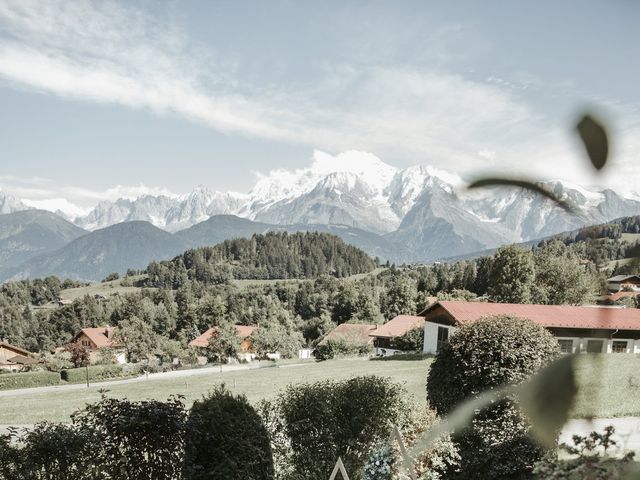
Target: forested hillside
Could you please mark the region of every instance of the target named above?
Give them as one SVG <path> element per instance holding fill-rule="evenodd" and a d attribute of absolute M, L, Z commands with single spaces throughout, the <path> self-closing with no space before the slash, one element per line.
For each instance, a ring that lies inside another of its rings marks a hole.
<path fill-rule="evenodd" d="M 207 285 L 224 283 L 232 279 L 274 279 L 313 278 L 324 275 L 339 277 L 368 272 L 376 268 L 378 262 L 359 249 L 347 244 L 337 237 L 326 233 L 309 232 L 289 234 L 285 232 L 260 235 L 256 234 L 247 239 L 242 238 L 225 241 L 215 246 L 189 250 L 170 261 L 160 262 L 152 262 L 147 268 L 148 277 L 144 285 L 149 287 L 176 288 L 183 285 L 188 280 L 200 282 Z"/>

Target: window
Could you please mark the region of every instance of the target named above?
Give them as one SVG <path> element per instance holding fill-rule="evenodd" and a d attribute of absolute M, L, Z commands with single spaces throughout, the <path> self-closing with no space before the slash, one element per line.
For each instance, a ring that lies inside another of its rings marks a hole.
<path fill-rule="evenodd" d="M 603 350 L 604 341 L 602 340 L 588 340 L 587 343 L 587 353 L 601 353 Z"/>
<path fill-rule="evenodd" d="M 627 351 L 627 341 L 625 340 L 614 340 L 612 343 L 612 352 L 615 353 L 626 353 Z"/>
<path fill-rule="evenodd" d="M 573 340 L 567 339 L 559 339 L 558 341 L 560 348 L 561 352 L 569 354 L 573 353 Z"/>
<path fill-rule="evenodd" d="M 439 326 L 438 328 L 437 339 L 437 351 L 441 350 L 442 346 L 448 342 L 449 333 L 449 329 L 446 327 Z"/>

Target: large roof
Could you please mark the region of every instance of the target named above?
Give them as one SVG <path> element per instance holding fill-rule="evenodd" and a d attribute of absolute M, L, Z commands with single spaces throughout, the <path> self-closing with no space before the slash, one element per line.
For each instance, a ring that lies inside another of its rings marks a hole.
<path fill-rule="evenodd" d="M 24 349 L 8 343 L 6 342 L 0 341 L 0 347 L 3 347 L 9 350 L 16 352 L 17 354 L 26 356 L 33 355 L 28 351 Z"/>
<path fill-rule="evenodd" d="M 424 317 L 411 315 L 398 315 L 369 334 L 373 337 L 384 337 L 388 338 L 401 336 L 405 334 L 409 331 L 415 328 L 423 328 L 425 321 Z"/>
<path fill-rule="evenodd" d="M 484 317 L 498 315 L 511 315 L 530 320 L 545 327 L 564 328 L 570 328 L 634 330 L 640 330 L 640 309 L 626 308 L 596 307 L 587 307 L 552 305 L 518 304 L 474 302 L 452 301 L 442 301 L 427 308 L 422 314 L 427 314 L 439 305 L 443 308 L 459 323 L 463 324 L 473 322 Z"/>
<path fill-rule="evenodd" d="M 217 327 L 212 327 L 207 330 L 199 336 L 190 342 L 189 345 L 197 347 L 207 347 L 210 337 L 217 331 Z M 251 335 L 255 328 L 254 326 L 236 325 L 235 326 L 238 337 L 245 339 Z"/>
<path fill-rule="evenodd" d="M 91 328 L 84 328 L 76 335 L 76 339 L 83 333 L 95 344 L 97 348 L 110 347 L 114 346 L 113 341 L 113 337 L 118 327 L 93 327 Z"/>
<path fill-rule="evenodd" d="M 341 340 L 365 343 L 371 342 L 373 340 L 368 336 L 372 331 L 376 329 L 376 325 L 366 324 L 360 324 L 356 323 L 352 324 L 344 323 L 339 325 L 327 334 L 324 337 L 319 343 L 320 346 L 326 343 L 330 340 Z"/>

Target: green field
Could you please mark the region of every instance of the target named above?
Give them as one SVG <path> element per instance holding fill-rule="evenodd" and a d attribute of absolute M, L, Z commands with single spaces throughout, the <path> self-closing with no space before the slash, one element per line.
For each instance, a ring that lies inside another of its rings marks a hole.
<path fill-rule="evenodd" d="M 620 238 L 624 241 L 631 243 L 635 243 L 636 241 L 640 240 L 640 233 L 622 233 Z"/>
<path fill-rule="evenodd" d="M 96 283 L 86 286 L 61 290 L 59 295 L 62 300 L 73 300 L 84 297 L 86 295 L 93 296 L 97 294 L 107 297 L 116 294 L 122 294 L 140 291 L 140 287 L 127 286 L 123 286 L 122 283 L 125 278 L 122 278 L 117 280 L 106 282 Z M 145 275 L 140 275 L 136 276 L 126 277 L 126 280 L 133 283 L 147 276 Z"/>
<path fill-rule="evenodd" d="M 432 359 L 409 361 L 392 360 L 384 361 L 369 361 L 361 359 L 345 359 L 320 362 L 311 361 L 298 364 L 286 364 L 279 367 L 209 374 L 180 378 L 159 378 L 127 384 L 114 384 L 108 387 L 108 396 L 138 400 L 150 398 L 162 400 L 173 394 L 184 395 L 188 404 L 199 398 L 217 384 L 224 382 L 233 391 L 246 394 L 251 403 L 271 397 L 288 385 L 325 379 L 338 379 L 370 374 L 391 377 L 396 381 L 404 384 L 409 393 L 419 401 L 425 401 L 425 378 Z M 617 354 L 598 356 L 601 361 L 594 365 L 587 356 L 581 357 L 578 372 L 580 391 L 573 414 L 577 418 L 595 417 L 640 416 L 640 356 Z M 30 424 L 41 420 L 58 421 L 68 421 L 70 414 L 87 403 L 97 401 L 100 397 L 99 389 L 94 387 L 84 389 L 31 394 L 12 397 L 0 397 L 0 424 Z"/>

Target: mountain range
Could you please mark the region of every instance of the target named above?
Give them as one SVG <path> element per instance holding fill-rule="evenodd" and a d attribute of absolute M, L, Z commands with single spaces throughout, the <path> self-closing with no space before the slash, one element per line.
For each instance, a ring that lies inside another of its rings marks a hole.
<path fill-rule="evenodd" d="M 102 278 L 103 274 L 128 268 L 142 268 L 152 259 L 168 258 L 187 248 L 215 244 L 224 239 L 272 230 L 300 231 L 311 230 L 329 231 L 383 260 L 395 262 L 427 262 L 493 248 L 506 243 L 523 242 L 622 217 L 640 214 L 640 198 L 636 195 L 622 195 L 608 189 L 589 188 L 557 180 L 543 183 L 545 187 L 577 207 L 578 215 L 572 215 L 532 192 L 501 187 L 477 191 L 466 190 L 464 181 L 457 175 L 428 166 L 417 166 L 401 169 L 386 164 L 371 154 L 349 150 L 337 156 L 316 152 L 311 167 L 292 171 L 279 170 L 260 177 L 249 193 L 215 192 L 201 186 L 184 196 L 146 195 L 135 198 L 101 202 L 87 215 L 66 219 L 52 213 L 25 216 L 26 202 L 0 194 L 0 237 L 0 279 L 56 273 L 89 280 Z M 41 221 L 44 231 L 34 231 Z"/>

